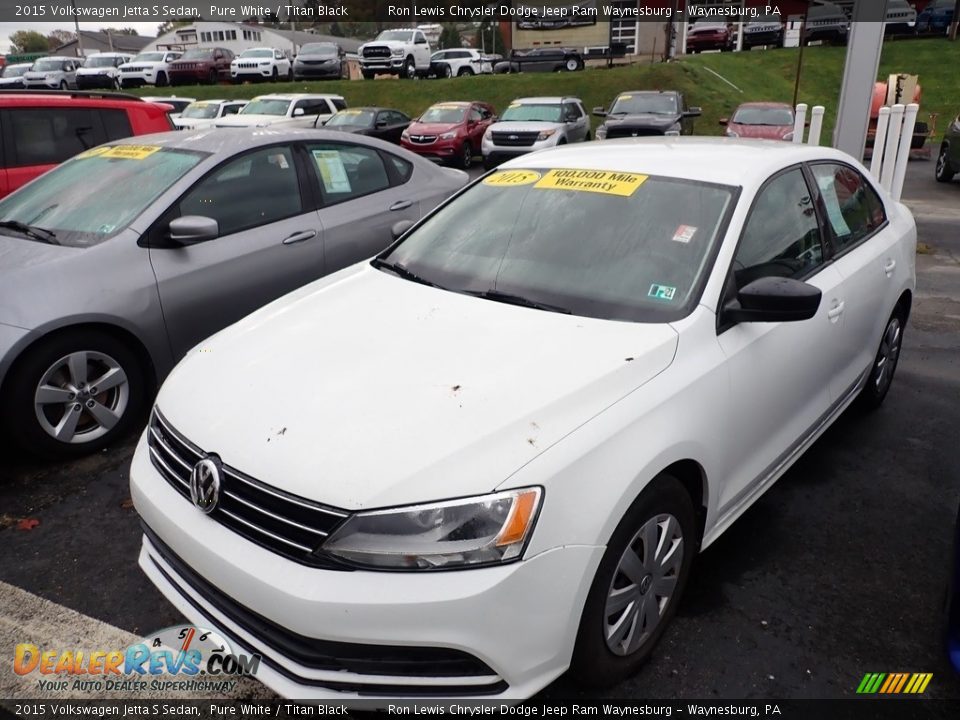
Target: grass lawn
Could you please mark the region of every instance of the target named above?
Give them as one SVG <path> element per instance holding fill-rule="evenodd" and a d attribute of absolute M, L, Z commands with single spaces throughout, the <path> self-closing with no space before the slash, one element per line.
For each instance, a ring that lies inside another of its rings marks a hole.
<path fill-rule="evenodd" d="M 739 103 L 747 101 L 792 101 L 799 49 L 778 49 L 724 54 L 715 53 L 692 56 L 673 63 L 594 69 L 576 73 L 502 75 L 416 81 L 384 79 L 373 81 L 320 81 L 250 85 L 195 86 L 173 88 L 172 94 L 199 98 L 246 98 L 270 92 L 329 92 L 343 95 L 351 106 L 376 105 L 397 108 L 416 117 L 434 102 L 454 100 L 483 100 L 502 111 L 513 98 L 536 95 L 571 95 L 580 97 L 589 111 L 595 106 L 607 106 L 620 91 L 647 89 L 677 89 L 686 92 L 689 104 L 702 106 L 703 116 L 696 121 L 697 134 L 722 134 L 718 119 L 728 116 Z M 918 75 L 923 91 L 919 121 L 928 121 L 928 113 L 938 112 L 937 131 L 939 135 L 960 110 L 960 74 L 954 71 L 960 62 L 960 42 L 952 43 L 944 39 L 896 40 L 884 45 L 879 76 L 883 79 L 890 73 L 903 72 Z M 829 47 L 805 48 L 798 101 L 811 105 L 822 104 L 826 109 L 822 139 L 825 144 L 831 141 L 846 49 Z M 170 89 L 144 88 L 133 92 L 142 95 L 166 94 Z M 741 90 L 735 89 L 714 73 L 721 76 Z"/>

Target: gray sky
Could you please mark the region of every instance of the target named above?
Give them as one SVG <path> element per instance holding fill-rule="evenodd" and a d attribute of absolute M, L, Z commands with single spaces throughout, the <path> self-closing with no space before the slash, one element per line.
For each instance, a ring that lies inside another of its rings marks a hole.
<path fill-rule="evenodd" d="M 73 23 L 69 20 L 65 22 L 40 22 L 29 24 L 18 22 L 0 22 L 0 53 L 5 54 L 10 51 L 10 34 L 19 30 L 34 30 L 45 35 L 56 29 L 61 29 L 73 32 L 75 28 Z M 140 35 L 155 36 L 159 21 L 147 22 L 111 23 L 83 22 L 79 23 L 82 30 L 96 31 L 104 27 L 116 26 L 129 27 L 134 27 Z"/>

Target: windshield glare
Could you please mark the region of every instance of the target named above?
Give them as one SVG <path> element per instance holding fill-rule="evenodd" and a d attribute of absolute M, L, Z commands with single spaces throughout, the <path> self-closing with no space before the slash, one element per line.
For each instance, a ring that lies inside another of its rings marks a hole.
<path fill-rule="evenodd" d="M 676 97 L 672 95 L 650 94 L 626 94 L 618 97 L 611 110 L 611 114 L 658 114 L 673 115 L 677 114 L 677 102 Z"/>
<path fill-rule="evenodd" d="M 187 51 L 181 56 L 180 60 L 194 60 L 207 59 L 212 57 L 213 53 L 212 49 L 192 49 Z"/>
<path fill-rule="evenodd" d="M 85 67 L 111 67 L 115 65 L 117 61 L 117 59 L 113 57 L 94 56 L 87 59 L 85 63 Z"/>
<path fill-rule="evenodd" d="M 505 121 L 561 122 L 561 107 L 557 104 L 523 104 L 521 105 L 512 105 L 503 112 L 500 119 Z"/>
<path fill-rule="evenodd" d="M 329 43 L 312 43 L 301 46 L 300 55 L 324 55 L 337 54 L 338 52 L 337 46 Z"/>
<path fill-rule="evenodd" d="M 427 123 L 459 123 L 463 121 L 466 112 L 466 108 L 461 106 L 434 106 L 428 109 L 420 118 L 420 122 Z"/>
<path fill-rule="evenodd" d="M 377 40 L 386 41 L 393 41 L 410 42 L 413 38 L 413 33 L 409 31 L 389 30 L 381 33 L 377 38 Z"/>
<path fill-rule="evenodd" d="M 733 118 L 732 122 L 745 125 L 792 126 L 794 122 L 793 114 L 788 108 L 768 108 L 746 107 L 738 109 Z"/>
<path fill-rule="evenodd" d="M 352 109 L 338 112 L 329 119 L 324 127 L 347 126 L 368 126 L 373 123 L 374 115 L 373 111 Z"/>
<path fill-rule="evenodd" d="M 280 99 L 267 99 L 259 98 L 251 101 L 241 110 L 239 114 L 257 114 L 262 115 L 285 116 L 291 101 Z"/>
<path fill-rule="evenodd" d="M 37 60 L 33 67 L 33 70 L 42 72 L 57 71 L 62 69 L 62 61 L 56 60 Z"/>
<path fill-rule="evenodd" d="M 94 151 L 100 154 L 85 157 L 81 155 L 44 174 L 34 182 L 0 201 L 0 221 L 17 221 L 55 232 L 57 244 L 74 247 L 87 247 L 98 244 L 123 230 L 167 189 L 201 161 L 207 155 L 203 153 L 164 149 L 149 152 L 149 146 L 144 146 L 149 153 L 138 159 L 105 158 L 102 147 Z"/>
<path fill-rule="evenodd" d="M 273 52 L 268 49 L 251 49 L 243 51 L 239 57 L 244 58 L 273 58 Z"/>
<path fill-rule="evenodd" d="M 30 65 L 13 65 L 11 66 L 7 66 L 3 69 L 1 77 L 8 78 L 19 77 L 26 73 L 30 69 Z"/>
<path fill-rule="evenodd" d="M 143 53 L 136 56 L 133 60 L 133 62 L 159 62 L 163 61 L 164 53 L 156 52 L 152 52 L 150 53 Z"/>
<path fill-rule="evenodd" d="M 202 102 L 200 103 L 192 103 L 183 110 L 181 117 L 185 118 L 200 119 L 208 119 L 215 118 L 217 114 L 218 105 L 214 103 Z"/>
<path fill-rule="evenodd" d="M 491 290 L 566 309 L 576 315 L 612 320 L 665 321 L 685 316 L 696 301 L 736 195 L 736 188 L 618 171 L 556 170 L 503 170 L 476 184 L 426 221 L 384 259 L 400 265 L 429 282 L 455 292 L 480 293 Z"/>

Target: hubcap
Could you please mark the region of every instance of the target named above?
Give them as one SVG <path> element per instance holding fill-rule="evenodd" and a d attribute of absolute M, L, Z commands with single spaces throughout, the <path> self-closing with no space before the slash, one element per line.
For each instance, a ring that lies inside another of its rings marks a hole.
<path fill-rule="evenodd" d="M 886 329 L 879 349 L 874 371 L 874 380 L 876 391 L 883 392 L 891 382 L 900 351 L 902 331 L 900 319 L 894 316 L 890 321 Z"/>
<path fill-rule="evenodd" d="M 938 175 L 943 175 L 945 172 L 947 157 L 946 151 L 944 149 L 938 157 L 936 170 Z"/>
<path fill-rule="evenodd" d="M 119 422 L 127 408 L 129 400 L 129 388 L 127 376 L 121 366 L 111 357 L 95 351 L 78 351 L 61 358 L 51 365 L 43 375 L 35 392 L 35 414 L 40 425 L 47 434 L 60 442 L 72 444 L 86 443 L 102 437 Z"/>
<path fill-rule="evenodd" d="M 607 647 L 616 655 L 627 656 L 639 650 L 655 632 L 675 592 L 682 565 L 684 552 L 682 529 L 677 519 L 669 514 L 660 514 L 648 520 L 635 535 L 625 550 L 614 573 L 607 596 L 604 617 L 604 631 Z"/>

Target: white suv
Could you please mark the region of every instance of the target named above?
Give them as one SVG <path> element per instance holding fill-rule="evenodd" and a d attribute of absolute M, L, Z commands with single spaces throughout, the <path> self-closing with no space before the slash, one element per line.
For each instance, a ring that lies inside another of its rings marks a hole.
<path fill-rule="evenodd" d="M 271 94 L 255 97 L 237 114 L 222 119 L 214 125 L 219 128 L 262 127 L 304 119 L 318 119 L 321 124 L 335 113 L 347 107 L 346 101 L 341 95 L 319 94 L 293 94 Z"/>
<path fill-rule="evenodd" d="M 431 58 L 431 74 L 436 77 L 456 77 L 480 74 L 492 74 L 493 70 L 491 62 L 487 59 L 477 50 L 468 48 L 441 50 L 434 53 Z"/>
<path fill-rule="evenodd" d="M 95 88 L 120 89 L 120 72 L 119 67 L 132 59 L 133 55 L 122 53 L 114 53 L 109 52 L 95 54 L 88 57 L 83 66 L 76 70 L 76 82 L 78 89 Z"/>
<path fill-rule="evenodd" d="M 232 60 L 230 66 L 230 75 L 233 82 L 238 83 L 248 80 L 269 80 L 276 82 L 280 80 L 292 80 L 292 63 L 282 50 L 275 48 L 262 47 L 246 49 Z"/>
<path fill-rule="evenodd" d="M 502 114 L 499 121 L 488 128 L 483 137 L 481 147 L 485 167 L 489 169 L 510 158 L 554 146 L 590 140 L 590 120 L 580 99 L 573 97 L 533 97 L 514 100 Z"/>
<path fill-rule="evenodd" d="M 220 118 L 236 115 L 247 105 L 248 101 L 242 100 L 213 99 L 196 101 L 190 104 L 176 117 L 171 119 L 176 129 L 188 130 L 213 127 Z"/>
<path fill-rule="evenodd" d="M 147 85 L 154 85 L 158 87 L 166 87 L 169 83 L 169 70 L 168 65 L 181 57 L 182 51 L 152 51 L 139 54 L 119 67 L 120 83 L 121 88 L 136 87 Z"/>

